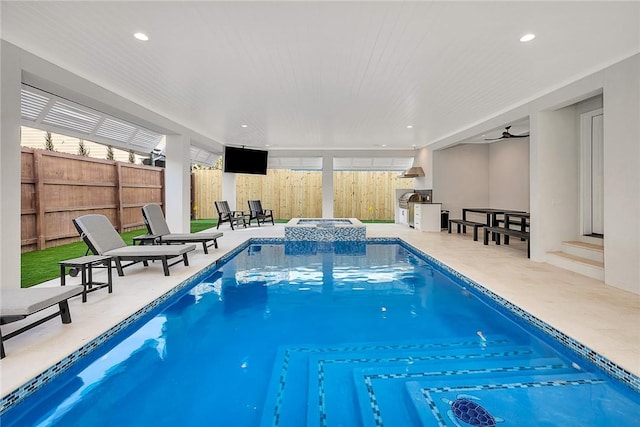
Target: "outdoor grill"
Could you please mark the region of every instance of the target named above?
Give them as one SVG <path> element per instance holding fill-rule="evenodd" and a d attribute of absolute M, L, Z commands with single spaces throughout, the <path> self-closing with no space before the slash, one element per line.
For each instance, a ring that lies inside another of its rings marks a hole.
<path fill-rule="evenodd" d="M 422 198 L 421 194 L 412 192 L 407 192 L 400 197 L 399 202 L 399 207 L 402 209 L 409 209 L 410 205 L 408 204 L 411 202 L 421 202 Z"/>
<path fill-rule="evenodd" d="M 407 192 L 400 197 L 399 202 L 399 206 L 402 217 L 403 210 L 405 210 L 404 215 L 406 217 L 408 225 L 411 227 L 414 227 L 414 212 L 415 202 L 423 202 L 423 196 L 419 193 L 411 192 Z"/>

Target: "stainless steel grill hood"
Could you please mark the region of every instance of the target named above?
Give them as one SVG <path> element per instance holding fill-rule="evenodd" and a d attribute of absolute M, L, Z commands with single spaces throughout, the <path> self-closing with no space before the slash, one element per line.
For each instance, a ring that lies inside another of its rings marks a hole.
<path fill-rule="evenodd" d="M 415 166 L 410 168 L 403 172 L 400 176 L 402 178 L 412 178 L 425 176 L 424 172 L 422 168 L 418 166 L 418 167 Z"/>

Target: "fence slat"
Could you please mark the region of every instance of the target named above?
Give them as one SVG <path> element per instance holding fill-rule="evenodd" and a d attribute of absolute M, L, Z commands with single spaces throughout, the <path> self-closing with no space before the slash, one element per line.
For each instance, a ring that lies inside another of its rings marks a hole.
<path fill-rule="evenodd" d="M 164 203 L 164 172 L 162 168 L 131 164 L 34 149 L 22 148 L 21 193 L 21 239 L 22 251 L 46 248 L 80 240 L 71 220 L 83 214 L 93 213 L 106 215 L 119 231 L 144 227 L 140 207 L 147 203 Z"/>
<path fill-rule="evenodd" d="M 248 210 L 247 200 L 260 199 L 264 208 L 273 209 L 275 217 L 279 219 L 287 219 L 297 217 L 313 218 L 322 216 L 322 173 L 317 171 L 269 170 L 266 176 L 238 174 L 236 180 L 236 210 Z M 395 215 L 395 189 L 405 188 L 408 181 L 398 178 L 398 172 L 362 171 L 335 171 L 334 176 L 334 217 L 354 217 L 366 220 L 393 220 Z M 194 170 L 193 175 L 193 203 L 195 219 L 218 218 L 213 201 L 221 199 L 221 186 L 222 172 L 218 170 Z"/>

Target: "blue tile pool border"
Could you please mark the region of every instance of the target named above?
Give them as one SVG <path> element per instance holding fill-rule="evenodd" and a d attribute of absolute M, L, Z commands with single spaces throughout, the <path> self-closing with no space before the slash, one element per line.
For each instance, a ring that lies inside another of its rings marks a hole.
<path fill-rule="evenodd" d="M 451 275 L 462 282 L 466 286 L 480 293 L 487 298 L 490 306 L 505 309 L 512 315 L 512 320 L 523 322 L 528 326 L 532 326 L 533 330 L 550 337 L 562 347 L 567 349 L 595 365 L 611 377 L 620 381 L 635 391 L 640 393 L 640 377 L 623 368 L 586 346 L 500 296 L 421 250 L 400 239 L 395 239 L 398 244 L 418 254 L 433 263 L 442 271 Z"/>
<path fill-rule="evenodd" d="M 640 393 L 640 377 L 619 366 L 601 355 L 491 291 L 423 251 L 398 238 L 366 238 L 366 244 L 397 244 L 431 262 L 441 271 L 452 276 L 470 288 L 486 297 L 493 307 L 505 309 L 518 320 L 523 321 L 534 329 L 552 338 L 563 347 L 570 350 L 600 368 L 608 375 L 620 381 L 635 391 Z M 64 358 L 43 372 L 0 399 L 0 416 L 61 374 L 83 358 L 103 345 L 110 339 L 158 307 L 174 295 L 190 286 L 209 273 L 213 266 L 220 266 L 252 244 L 285 244 L 284 238 L 252 238 L 225 254 L 200 271 L 171 289 L 143 308 L 134 313 L 107 331 Z"/>

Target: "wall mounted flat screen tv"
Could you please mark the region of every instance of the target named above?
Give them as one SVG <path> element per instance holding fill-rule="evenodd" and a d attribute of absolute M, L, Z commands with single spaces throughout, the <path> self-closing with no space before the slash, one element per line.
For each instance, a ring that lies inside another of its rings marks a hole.
<path fill-rule="evenodd" d="M 267 175 L 267 162 L 268 152 L 266 151 L 241 148 L 225 146 L 223 162 L 224 164 L 224 172 L 233 173 L 256 174 Z"/>

